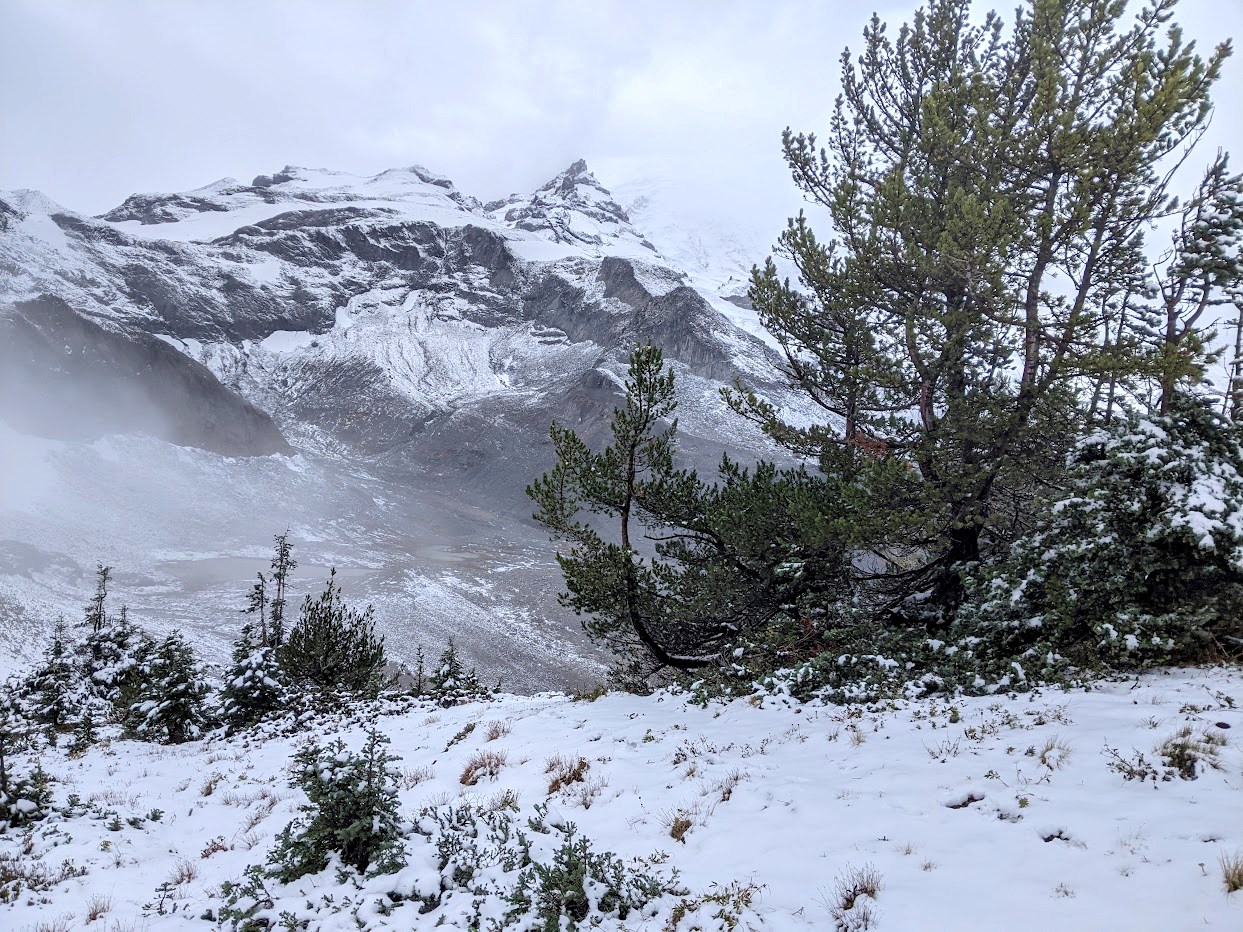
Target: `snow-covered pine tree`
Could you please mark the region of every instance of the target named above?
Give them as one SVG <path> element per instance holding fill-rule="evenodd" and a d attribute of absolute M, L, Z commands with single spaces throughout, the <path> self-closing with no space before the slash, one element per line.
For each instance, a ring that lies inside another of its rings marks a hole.
<path fill-rule="evenodd" d="M 43 818 L 50 803 L 50 793 L 46 776 L 37 764 L 31 769 L 18 764 L 14 757 L 16 751 L 27 744 L 29 737 L 29 725 L 23 712 L 18 683 L 10 681 L 0 686 L 0 835 L 10 827 L 18 827 Z"/>
<path fill-rule="evenodd" d="M 261 626 L 261 640 L 264 646 L 279 648 L 283 641 L 285 633 L 284 611 L 287 603 L 288 576 L 299 565 L 292 555 L 293 546 L 288 539 L 289 532 L 287 530 L 274 538 L 275 550 L 271 563 L 271 581 L 274 589 L 269 608 L 269 618 L 266 626 Z"/>
<path fill-rule="evenodd" d="M 396 872 L 404 863 L 396 786 L 399 776 L 390 765 L 398 759 L 387 752 L 388 738 L 372 729 L 360 754 L 351 754 L 339 738 L 326 746 L 308 745 L 295 754 L 292 782 L 306 793 L 310 802 L 300 808 L 306 817 L 287 826 L 277 837 L 277 845 L 270 857 L 275 875 L 285 883 L 324 869 L 335 852 L 344 864 L 366 875 Z"/>
<path fill-rule="evenodd" d="M 155 646 L 148 660 L 143 664 L 139 697 L 130 707 L 127 726 L 134 735 L 167 744 L 181 743 L 199 737 L 208 721 L 206 699 L 210 690 L 192 649 L 178 632 L 173 632 Z"/>
<path fill-rule="evenodd" d="M 467 669 L 458 654 L 454 640 L 450 638 L 446 648 L 438 660 L 436 667 L 427 679 L 426 695 L 446 706 L 450 706 L 465 702 L 488 698 L 492 691 L 479 679 L 474 668 Z"/>
<path fill-rule="evenodd" d="M 1069 664 L 1082 670 L 1139 668 L 1147 665 L 1243 656 L 1243 432 L 1201 400 L 1175 394 L 1166 415 L 1134 416 L 1125 424 L 1089 435 L 1074 448 L 1069 465 L 1070 494 L 1050 507 L 1036 530 L 1016 542 L 1005 559 L 978 576 L 958 621 L 958 636 L 983 638 L 976 648 L 993 656 L 1001 667 L 1017 664 L 1040 673 Z"/>
<path fill-rule="evenodd" d="M 83 707 L 83 695 L 78 671 L 73 663 L 66 622 L 60 617 L 55 626 L 51 641 L 45 651 L 41 662 L 26 679 L 23 690 L 28 715 L 36 722 L 44 726 L 50 743 L 55 744 L 58 736 L 74 725 Z"/>
<path fill-rule="evenodd" d="M 123 722 L 141 690 L 141 671 L 154 645 L 150 637 L 129 619 L 127 607 L 123 605 L 116 617 L 107 612 L 108 585 L 111 578 L 111 568 L 100 564 L 97 570 L 97 582 L 95 594 L 85 608 L 83 624 L 88 633 L 77 649 L 79 675 L 84 685 L 84 701 L 91 706 L 97 721 L 110 717 Z"/>
<path fill-rule="evenodd" d="M 258 721 L 279 707 L 285 695 L 284 675 L 277 658 L 276 651 L 259 640 L 252 626 L 248 624 L 243 628 L 240 639 L 234 644 L 231 666 L 226 673 L 220 696 L 221 715 L 231 728 L 241 727 Z"/>

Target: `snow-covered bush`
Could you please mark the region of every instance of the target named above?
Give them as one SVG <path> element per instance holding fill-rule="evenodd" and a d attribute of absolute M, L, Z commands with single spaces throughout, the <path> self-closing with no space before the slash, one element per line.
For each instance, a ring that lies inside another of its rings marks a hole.
<path fill-rule="evenodd" d="M 272 875 L 285 883 L 326 868 L 333 857 L 362 874 L 392 873 L 404 864 L 401 823 L 398 813 L 396 788 L 401 775 L 390 766 L 397 759 L 385 751 L 388 739 L 372 729 L 360 754 L 351 754 L 340 739 L 322 747 L 312 744 L 301 749 L 294 757 L 293 783 L 307 794 L 309 802 L 301 808 L 306 817 L 287 826 L 277 837 L 277 845 L 270 857 Z"/>
<path fill-rule="evenodd" d="M 143 671 L 156 645 L 147 633 L 129 620 L 127 612 L 123 609 L 119 616 L 102 618 L 97 627 L 92 627 L 77 649 L 78 666 L 94 711 L 99 719 L 110 718 L 123 721 L 142 690 Z"/>
<path fill-rule="evenodd" d="M 169 744 L 181 743 L 199 737 L 208 721 L 206 700 L 210 690 L 192 650 L 179 633 L 174 632 L 158 644 L 141 666 L 137 675 L 140 680 L 138 700 L 131 705 L 126 724 L 129 731 L 136 736 Z"/>
<path fill-rule="evenodd" d="M 677 871 L 659 868 L 660 858 L 624 861 L 611 852 L 597 852 L 575 827 L 549 818 L 547 804 L 536 806 L 533 818 L 520 819 L 512 796 L 499 804 L 480 806 L 462 801 L 421 809 L 408 838 L 385 838 L 381 870 L 371 870 L 369 876 L 343 871 L 327 844 L 317 846 L 321 856 L 299 865 L 317 872 L 282 876 L 279 869 L 250 867 L 241 881 L 222 885 L 223 905 L 214 916 L 222 925 L 237 930 L 283 927 L 446 928 L 564 932 L 656 928 L 721 932 L 748 927 L 744 921 L 760 922 L 751 906 L 755 885 L 713 886 L 708 893 L 692 897 L 678 881 Z M 325 769 L 338 774 L 344 749 L 334 745 L 325 753 L 302 752 L 302 771 L 326 763 Z M 384 874 L 407 862 L 401 871 Z"/>
<path fill-rule="evenodd" d="M 257 721 L 280 708 L 286 692 L 283 673 L 274 649 L 257 642 L 249 625 L 243 629 L 241 638 L 234 645 L 231 667 L 226 672 L 220 695 L 220 714 L 231 727 L 240 727 Z"/>
<path fill-rule="evenodd" d="M 973 580 L 972 597 L 958 618 L 958 636 L 980 638 L 980 650 L 998 666 L 1017 664 L 1038 676 L 1069 665 L 1080 670 L 1123 670 L 1170 662 L 1193 662 L 1243 655 L 1243 449 L 1238 428 L 1195 399 L 1179 396 L 1166 416 L 1133 417 L 1120 428 L 1095 432 L 1077 444 L 1068 463 L 1069 494 L 1051 506 L 1041 526 L 1015 544 L 1006 558 Z"/>
<path fill-rule="evenodd" d="M 24 825 L 45 818 L 50 802 L 47 777 L 37 763 L 32 766 L 26 760 L 17 758 L 17 751 L 28 746 L 29 724 L 23 712 L 15 683 L 6 683 L 0 689 L 0 835 L 9 828 Z"/>
<path fill-rule="evenodd" d="M 74 728 L 87 705 L 80 673 L 74 663 L 65 625 L 63 619 L 57 622 L 52 638 L 40 662 L 23 682 L 22 691 L 26 713 L 33 721 L 43 725 L 50 743 L 55 744 L 60 734 Z"/>
<path fill-rule="evenodd" d="M 445 706 L 451 706 L 465 702 L 482 700 L 490 697 L 493 691 L 481 681 L 473 668 L 467 669 L 461 659 L 452 638 L 450 638 L 446 649 L 441 655 L 435 668 L 427 678 L 426 683 L 422 684 L 423 694 Z"/>

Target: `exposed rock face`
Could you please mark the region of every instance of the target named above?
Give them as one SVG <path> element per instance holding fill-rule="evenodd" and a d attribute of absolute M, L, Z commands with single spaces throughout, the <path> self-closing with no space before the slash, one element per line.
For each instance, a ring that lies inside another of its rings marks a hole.
<path fill-rule="evenodd" d="M 0 309 L 0 416 L 18 429 L 44 436 L 71 439 L 93 438 L 109 433 L 144 433 L 177 444 L 233 456 L 263 455 L 291 451 L 279 430 L 266 413 L 224 387 L 207 368 L 148 333 L 107 330 L 79 315 L 58 298 L 48 297 Z"/>

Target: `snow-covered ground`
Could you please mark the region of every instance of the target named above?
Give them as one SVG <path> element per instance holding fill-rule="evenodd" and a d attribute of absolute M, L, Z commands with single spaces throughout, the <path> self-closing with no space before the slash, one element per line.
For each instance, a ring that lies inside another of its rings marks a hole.
<path fill-rule="evenodd" d="M 608 695 L 591 703 L 558 696 L 510 697 L 448 709 L 420 706 L 374 719 L 405 770 L 400 793 L 403 817 L 464 799 L 484 804 L 513 791 L 523 824 L 537 803 L 550 802 L 548 821 L 574 821 L 597 849 L 628 858 L 664 853 L 691 892 L 734 881 L 758 885 L 749 927 L 777 930 L 834 929 L 839 883 L 870 869 L 880 879 L 875 898 L 859 897 L 876 930 L 1237 930 L 1243 928 L 1243 892 L 1227 896 L 1219 859 L 1243 851 L 1243 670 L 1170 671 L 1086 691 L 1047 691 L 1013 697 L 902 702 L 882 708 L 798 706 L 776 697 L 695 706 L 676 696 Z M 98 811 L 0 837 L 0 856 L 73 874 L 44 893 L 24 893 L 0 911 L 0 929 L 207 929 L 199 917 L 220 905 L 211 892 L 264 859 L 276 833 L 294 817 L 303 794 L 288 786 L 287 762 L 305 741 L 339 733 L 355 748 L 362 743 L 363 724 L 333 719 L 286 738 L 222 737 L 171 748 L 116 739 L 75 760 L 56 749 L 42 755 L 59 805 L 73 792 Z M 355 904 L 366 928 L 421 929 L 440 913 L 421 916 L 409 901 L 386 917 L 374 909 L 379 894 L 437 888 L 435 847 L 412 833 L 404 871 L 366 882 L 361 893 L 329 871 L 286 895 L 280 907 L 304 910 L 324 894 Z M 1154 747 L 1186 727 L 1214 736 L 1215 761 L 1193 780 L 1128 781 L 1111 765 L 1112 752 L 1164 766 Z M 587 760 L 584 776 L 549 796 L 549 760 Z M 503 756 L 495 778 L 464 787 L 463 769 L 482 750 Z M 312 919 L 310 929 L 355 928 L 350 909 Z M 667 917 L 622 923 L 623 928 L 666 928 Z M 691 823 L 680 842 L 669 833 L 679 817 Z"/>

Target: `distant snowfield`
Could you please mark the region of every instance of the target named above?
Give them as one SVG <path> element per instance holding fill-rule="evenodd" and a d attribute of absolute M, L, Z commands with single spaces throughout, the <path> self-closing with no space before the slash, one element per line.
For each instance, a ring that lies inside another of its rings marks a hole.
<path fill-rule="evenodd" d="M 881 878 L 869 929 L 891 932 L 930 930 L 1115 930 L 1238 930 L 1243 928 L 1243 893 L 1226 896 L 1218 858 L 1243 851 L 1243 670 L 1168 671 L 1086 692 L 1049 690 L 1010 698 L 905 701 L 887 709 L 797 706 L 778 697 L 696 707 L 675 696 L 610 695 L 588 704 L 558 696 L 516 697 L 444 710 L 426 706 L 376 719 L 407 774 L 400 792 L 403 816 L 413 818 L 423 806 L 516 793 L 523 823 L 535 804 L 550 801 L 549 820 L 575 822 L 596 848 L 627 858 L 663 852 L 692 892 L 735 880 L 760 886 L 749 927 L 776 930 L 833 929 L 836 880 L 872 866 Z M 42 757 L 60 802 L 71 792 L 117 811 L 123 828 L 110 832 L 106 820 L 81 817 L 35 830 L 30 850 L 52 870 L 67 860 L 86 872 L 43 895 L 24 895 L 0 911 L 3 929 L 141 929 L 208 928 L 198 917 L 218 904 L 208 893 L 265 857 L 275 834 L 294 817 L 303 795 L 288 786 L 284 766 L 307 738 L 339 733 L 353 746 L 361 745 L 362 726 L 323 720 L 308 734 L 259 742 L 242 735 L 171 748 L 116 740 L 73 761 L 56 749 Z M 285 890 L 277 905 L 306 917 L 312 930 L 358 928 L 347 915 L 307 911 L 325 893 L 357 903 L 361 927 L 401 929 L 456 926 L 447 907 L 422 917 L 410 900 L 385 917 L 374 902 L 390 890 L 412 893 L 439 887 L 434 849 L 421 835 L 407 840 L 408 865 L 400 874 L 341 884 L 332 869 Z M 1108 748 L 1161 763 L 1153 747 L 1185 726 L 1226 737 L 1216 764 L 1191 781 L 1127 782 L 1109 766 Z M 587 759 L 585 779 L 549 796 L 546 763 L 554 755 Z M 458 781 L 468 758 L 485 748 L 505 755 L 497 778 L 468 788 Z M 21 834 L 0 835 L 0 854 L 24 856 Z M 680 814 L 692 823 L 681 844 L 670 836 L 669 822 Z M 666 916 L 602 928 L 663 929 Z M 92 897 L 111 904 L 99 922 L 85 922 Z M 178 873 L 186 878 L 162 902 L 155 889 Z M 124 822 L 154 809 L 165 814 L 134 829 Z M 492 721 L 504 722 L 509 732 L 487 741 Z M 450 741 L 472 722 L 481 726 L 456 743 Z"/>

